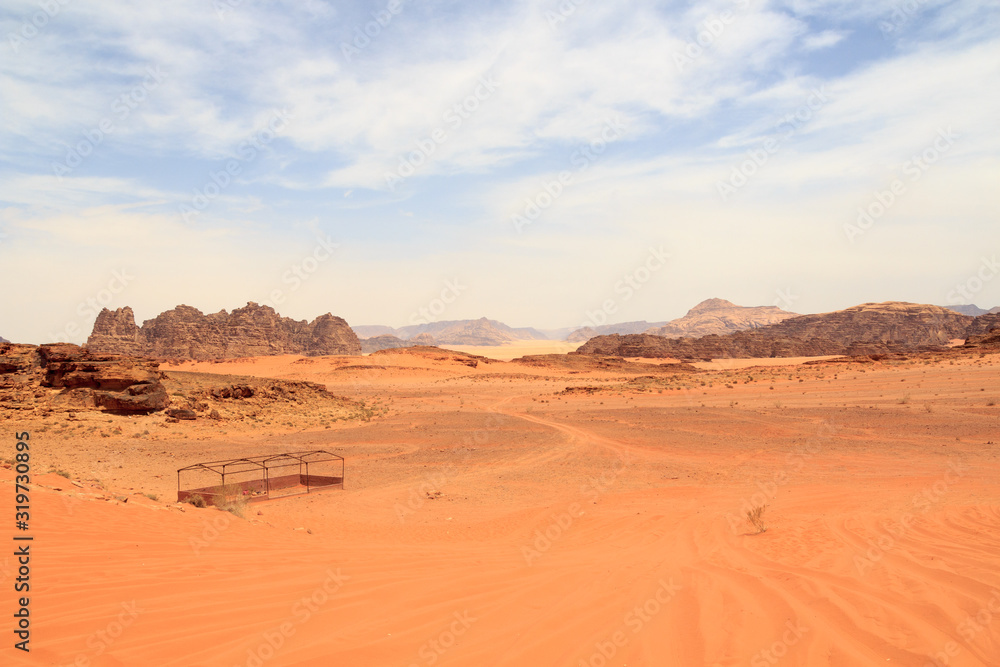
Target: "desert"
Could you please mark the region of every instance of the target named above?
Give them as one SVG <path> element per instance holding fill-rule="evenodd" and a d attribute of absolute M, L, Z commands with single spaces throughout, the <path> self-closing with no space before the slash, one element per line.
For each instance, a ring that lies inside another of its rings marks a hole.
<path fill-rule="evenodd" d="M 1000 667 L 1000 131 L 1000 3 L 995 0 L 697 0 L 468 2 L 415 0 L 3 0 L 0 6 L 0 542 L 0 667 Z"/>
<path fill-rule="evenodd" d="M 902 358 L 844 357 L 778 360 L 701 369 L 679 361 L 548 355 L 501 361 L 438 348 L 414 347 L 355 357 L 285 355 L 160 363 L 173 404 L 204 402 L 212 387 L 272 382 L 324 387 L 333 397 L 206 399 L 193 420 L 171 420 L 162 413 L 126 416 L 84 409 L 64 414 L 4 408 L 3 420 L 15 430 L 30 433 L 37 514 L 33 576 L 35 648 L 30 662 L 5 646 L 5 664 L 100 665 L 216 665 L 443 664 L 547 665 L 996 664 L 1000 656 L 994 619 L 1000 612 L 997 402 L 998 354 L 961 348 Z M 330 450 L 346 457 L 345 488 L 250 504 L 240 513 L 177 503 L 176 469 L 196 461 L 305 450 Z M 758 533 L 745 514 L 760 505 L 766 530 Z M 8 498 L 13 492 L 12 460 L 0 472 Z M 16 559 L 6 556 L 2 572 L 7 583 L 16 577 Z"/>

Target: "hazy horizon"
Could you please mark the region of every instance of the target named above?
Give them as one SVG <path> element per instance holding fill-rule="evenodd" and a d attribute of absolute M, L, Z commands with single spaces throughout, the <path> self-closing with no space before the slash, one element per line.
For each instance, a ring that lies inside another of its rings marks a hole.
<path fill-rule="evenodd" d="M 513 326 L 550 330 L 600 323 L 674 320 L 708 297 L 746 306 L 774 305 L 804 315 L 888 300 L 944 305 L 1000 305 L 1000 231 L 996 185 L 1000 171 L 1000 5 L 981 1 L 722 0 L 686 5 L 642 1 L 620 8 L 577 0 L 481 4 L 397 1 L 257 4 L 246 0 L 178 1 L 166 9 L 133 2 L 41 3 L 13 0 L 0 9 L 5 54 L 0 60 L 0 257 L 7 301 L 0 336 L 19 342 L 85 341 L 100 307 L 133 307 L 138 323 L 183 303 L 208 313 L 258 302 L 300 321 L 329 311 L 355 325 L 407 326 L 416 319 L 457 320 L 487 317 Z"/>

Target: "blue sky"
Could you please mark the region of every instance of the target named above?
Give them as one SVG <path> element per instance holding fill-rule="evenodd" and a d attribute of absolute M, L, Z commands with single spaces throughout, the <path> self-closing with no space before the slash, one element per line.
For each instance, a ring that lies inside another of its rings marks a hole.
<path fill-rule="evenodd" d="M 410 325 L 432 306 L 435 320 L 488 316 L 515 326 L 550 328 L 620 321 L 673 319 L 709 296 L 806 313 L 834 310 L 872 300 L 1000 305 L 1000 193 L 1000 5 L 985 1 L 722 0 L 695 4 L 662 2 L 599 3 L 592 0 L 492 3 L 181 0 L 164 5 L 91 0 L 5 1 L 0 11 L 0 268 L 6 288 L 0 335 L 21 342 L 84 341 L 98 308 L 132 305 L 140 322 L 182 302 L 210 313 L 256 301 L 300 320 L 330 311 L 355 324 Z"/>

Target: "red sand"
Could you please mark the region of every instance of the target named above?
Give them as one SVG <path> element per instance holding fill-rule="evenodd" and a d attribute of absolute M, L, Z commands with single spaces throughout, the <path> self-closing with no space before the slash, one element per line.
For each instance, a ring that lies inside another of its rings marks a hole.
<path fill-rule="evenodd" d="M 30 657 L 14 649 L 10 631 L 0 653 L 3 665 L 547 665 L 1000 665 L 1000 413 L 997 356 L 931 364 L 798 366 L 721 371 L 689 378 L 691 388 L 639 393 L 628 388 L 560 396 L 565 386 L 614 385 L 616 373 L 577 373 L 508 364 L 463 365 L 401 354 L 377 360 L 388 368 L 335 372 L 337 366 L 375 363 L 377 358 L 312 360 L 282 357 L 223 364 L 183 364 L 185 370 L 304 379 L 326 383 L 334 393 L 382 398 L 391 408 L 385 417 L 323 429 L 192 422 L 164 428 L 155 440 L 55 435 L 36 416 L 10 415 L 5 457 L 13 456 L 13 431 L 31 430 L 35 471 L 64 467 L 75 479 L 90 479 L 99 464 L 108 492 L 52 474 L 34 477 Z M 215 509 L 173 506 L 176 467 L 245 452 L 331 448 L 347 458 L 346 489 L 251 505 L 245 520 Z M 11 555 L 0 558 L 3 613 L 10 619 L 16 563 Z M 767 532 L 753 536 L 742 516 L 745 506 L 766 501 Z M 3 505 L 13 515 L 13 471 L 0 468 Z M 164 418 L 153 416 L 125 424 L 139 430 Z"/>

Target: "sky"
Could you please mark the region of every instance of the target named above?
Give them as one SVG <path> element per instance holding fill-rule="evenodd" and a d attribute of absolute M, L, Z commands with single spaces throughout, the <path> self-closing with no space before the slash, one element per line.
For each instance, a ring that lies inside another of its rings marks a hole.
<path fill-rule="evenodd" d="M 492 2 L 264 0 L 176 0 L 166 3 L 95 0 L 2 0 L 0 14 L 0 273 L 4 285 L 0 335 L 19 343 L 84 342 L 99 309 L 132 306 L 139 323 L 183 303 L 209 313 L 257 302 L 306 321 L 330 311 L 351 323 L 395 326 L 487 316 L 512 325 L 549 329 L 639 320 L 670 321 L 708 297 L 724 298 L 741 305 L 775 305 L 797 313 L 827 312 L 874 300 L 1000 306 L 1000 4 L 990 0 L 722 0 L 699 3 L 574 0 Z"/>

